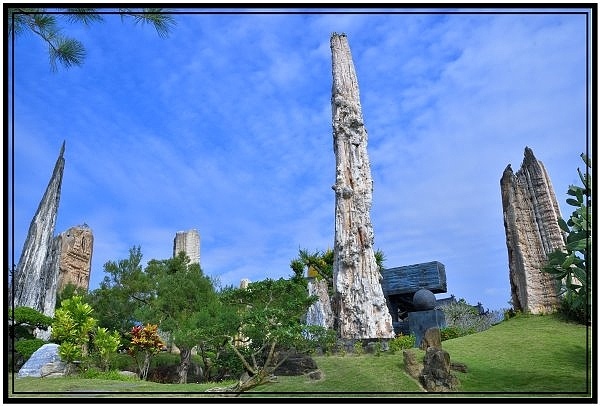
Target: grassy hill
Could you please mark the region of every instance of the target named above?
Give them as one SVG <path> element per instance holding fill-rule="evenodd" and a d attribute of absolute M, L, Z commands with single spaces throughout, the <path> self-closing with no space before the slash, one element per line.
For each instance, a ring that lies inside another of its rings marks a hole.
<path fill-rule="evenodd" d="M 517 397 L 541 396 L 546 397 L 590 397 L 591 385 L 591 330 L 583 326 L 564 322 L 553 316 L 521 316 L 503 322 L 483 332 L 443 342 L 443 348 L 449 352 L 452 361 L 462 362 L 468 366 L 468 373 L 455 372 L 461 383 L 457 395 L 445 394 L 441 395 L 423 392 L 418 383 L 403 371 L 403 353 L 374 355 L 323 356 L 314 358 L 323 374 L 322 380 L 312 381 L 304 376 L 279 378 L 277 383 L 261 386 L 241 396 L 248 397 L 326 397 L 345 397 L 350 396 L 371 397 L 434 397 L 438 396 Z M 172 397 L 177 396 L 207 396 L 201 393 L 212 385 L 202 384 L 170 385 L 136 381 L 108 381 L 74 378 L 41 379 L 37 378 L 15 378 L 15 392 L 29 392 L 18 396 L 54 397 L 66 392 L 76 395 L 86 392 L 95 392 L 96 397 L 127 396 L 127 392 L 132 392 L 132 396 Z M 412 349 L 418 353 L 423 354 L 422 350 Z"/>

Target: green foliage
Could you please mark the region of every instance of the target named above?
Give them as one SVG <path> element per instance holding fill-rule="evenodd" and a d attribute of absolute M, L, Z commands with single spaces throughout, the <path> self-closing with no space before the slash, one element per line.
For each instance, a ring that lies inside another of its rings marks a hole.
<path fill-rule="evenodd" d="M 250 283 L 246 289 L 236 289 L 232 288 L 222 291 L 220 296 L 223 304 L 237 311 L 233 314 L 237 317 L 236 329 L 230 332 L 229 341 L 230 348 L 237 354 L 252 378 L 252 386 L 262 384 L 268 381 L 268 377 L 284 359 L 279 359 L 274 356 L 275 350 L 288 349 L 306 348 L 308 340 L 306 326 L 301 322 L 309 307 L 317 298 L 308 296 L 305 278 L 293 278 L 288 280 L 281 278 L 277 280 L 271 279 Z M 241 391 L 246 390 L 251 386 L 244 385 L 235 389 Z M 247 352 L 240 351 L 245 346 Z"/>
<path fill-rule="evenodd" d="M 69 282 L 62 290 L 62 291 L 57 293 L 56 300 L 56 308 L 58 308 L 62 302 L 62 301 L 66 299 L 70 299 L 75 296 L 79 296 L 86 297 L 87 295 L 87 289 L 77 286 Z"/>
<path fill-rule="evenodd" d="M 405 349 L 409 349 L 414 347 L 415 343 L 416 337 L 412 335 L 407 335 L 399 334 L 393 339 L 389 341 L 389 350 L 392 354 Z"/>
<path fill-rule="evenodd" d="M 363 354 L 364 354 L 364 350 L 362 342 L 359 340 L 355 342 L 353 346 L 353 351 L 355 355 L 359 356 Z"/>
<path fill-rule="evenodd" d="M 131 376 L 120 374 L 118 370 L 112 369 L 107 371 L 103 371 L 95 368 L 88 368 L 80 374 L 81 378 L 90 379 L 104 380 L 125 381 L 138 381 L 139 378 Z"/>
<path fill-rule="evenodd" d="M 17 340 L 24 338 L 30 339 L 35 337 L 33 333 L 36 328 L 46 330 L 52 324 L 53 319 L 32 308 L 21 306 L 15 308 L 14 311 L 10 307 L 8 310 L 8 317 L 10 321 L 9 326 L 9 332 L 10 336 Z"/>
<path fill-rule="evenodd" d="M 58 8 L 54 9 L 36 8 L 8 8 L 8 37 L 18 36 L 27 31 L 34 33 L 48 45 L 50 65 L 52 71 L 57 71 L 57 63 L 66 68 L 81 65 L 86 57 L 86 50 L 82 42 L 74 38 L 64 35 L 64 23 L 71 24 L 80 23 L 86 26 L 96 22 L 102 22 L 107 11 L 90 8 Z M 132 18 L 136 24 L 152 24 L 161 38 L 168 36 L 170 29 L 176 24 L 172 15 L 164 14 L 163 9 L 157 8 L 132 9 L 128 8 L 120 8 L 117 12 L 121 15 L 121 19 Z"/>
<path fill-rule="evenodd" d="M 74 298 L 62 300 L 60 308 L 56 309 L 51 336 L 53 340 L 62 345 L 62 343 L 70 343 L 80 347 L 82 355 L 86 355 L 86 351 L 84 348 L 87 344 L 89 340 L 89 335 L 96 326 L 97 321 L 91 316 L 93 309 L 90 305 L 84 302 L 82 296 L 74 296 Z"/>
<path fill-rule="evenodd" d="M 94 342 L 95 352 L 97 356 L 99 366 L 103 371 L 107 371 L 109 368 L 111 359 L 116 353 L 120 344 L 121 338 L 119 333 L 114 330 L 111 334 L 106 328 L 98 327 L 94 336 Z"/>
<path fill-rule="evenodd" d="M 440 329 L 441 341 L 444 341 L 475 333 L 476 331 L 472 329 L 466 330 L 462 328 L 455 326 L 451 326 L 449 327 L 445 327 Z"/>
<path fill-rule="evenodd" d="M 460 299 L 459 301 L 445 305 L 441 307 L 444 313 L 446 322 L 446 328 L 460 331 L 460 336 L 483 331 L 488 329 L 497 322 L 499 317 L 496 312 L 490 312 L 480 315 L 474 306 L 468 304 L 464 299 Z M 452 330 L 448 330 L 447 334 L 453 334 Z"/>
<path fill-rule="evenodd" d="M 141 261 L 143 256 L 139 246 L 130 247 L 128 258 L 115 261 L 109 261 L 104 264 L 105 275 L 98 289 L 90 292 L 89 300 L 94 309 L 94 317 L 98 319 L 98 324 L 110 330 L 115 330 L 125 337 L 135 325 L 137 320 L 142 320 L 140 313 L 142 307 L 147 305 L 152 289 L 149 279 L 142 269 Z"/>
<path fill-rule="evenodd" d="M 34 338 L 32 339 L 22 339 L 17 341 L 14 348 L 17 352 L 23 356 L 25 360 L 29 359 L 34 352 L 46 343 L 43 339 Z"/>
<path fill-rule="evenodd" d="M 566 202 L 575 208 L 568 221 L 559 218 L 559 225 L 566 236 L 566 245 L 564 250 L 558 249 L 548 255 L 548 264 L 542 269 L 554 277 L 561 285 L 560 291 L 562 298 L 560 312 L 568 318 L 585 324 L 591 322 L 591 294 L 589 269 L 592 263 L 591 235 L 592 223 L 591 201 L 592 189 L 592 177 L 587 169 L 585 174 L 578 168 L 578 173 L 584 187 L 571 185 L 566 193 L 572 198 L 567 198 Z M 585 154 L 581 154 L 581 158 L 590 170 L 593 163 Z"/>

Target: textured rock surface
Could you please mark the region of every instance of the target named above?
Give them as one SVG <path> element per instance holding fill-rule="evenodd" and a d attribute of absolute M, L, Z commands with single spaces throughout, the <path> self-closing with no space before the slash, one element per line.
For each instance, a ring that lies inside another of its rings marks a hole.
<path fill-rule="evenodd" d="M 174 239 L 173 248 L 173 255 L 174 257 L 182 251 L 185 252 L 190 259 L 192 263 L 196 263 L 200 264 L 200 235 L 196 229 L 185 231 L 178 231 Z"/>
<path fill-rule="evenodd" d="M 549 274 L 543 272 L 542 269 L 547 260 L 547 255 L 555 249 L 564 247 L 563 235 L 558 224 L 560 212 L 550 179 L 542 163 L 536 159 L 531 149 L 526 147 L 521 168 L 514 174 L 510 164 L 506 168 L 500 181 L 509 264 L 509 274 L 513 307 L 517 310 L 538 314 L 552 312 L 558 304 L 557 284 Z"/>
<path fill-rule="evenodd" d="M 93 247 L 93 235 L 91 229 L 85 225 L 73 227 L 62 233 L 57 237 L 60 248 L 60 254 L 58 264 L 59 273 L 58 280 L 58 292 L 62 291 L 66 285 L 71 284 L 84 289 L 88 291 L 89 285 Z"/>
<path fill-rule="evenodd" d="M 310 279 L 308 283 L 308 294 L 317 296 L 318 300 L 310 306 L 307 312 L 306 321 L 306 325 L 313 325 L 328 328 L 333 328 L 333 315 L 330 298 L 328 291 L 327 281 L 325 280 Z"/>
<path fill-rule="evenodd" d="M 375 258 L 373 249 L 374 235 L 370 215 L 373 186 L 367 149 L 367 132 L 363 123 L 357 79 L 347 38 L 344 34 L 333 34 L 331 38 L 333 83 L 332 98 L 334 149 L 336 160 L 335 203 L 335 230 L 333 274 L 336 297 L 336 327 L 340 337 L 356 339 L 371 338 L 392 338 L 394 335 L 391 318 L 380 283 L 381 277 Z"/>
<path fill-rule="evenodd" d="M 67 365 L 61 361 L 58 352 L 59 345 L 54 343 L 49 343 L 42 346 L 37 350 L 33 354 L 21 368 L 18 373 L 18 377 L 41 377 L 51 373 L 55 374 L 59 373 L 63 373 Z"/>
<path fill-rule="evenodd" d="M 452 374 L 450 366 L 451 365 L 449 353 L 441 348 L 429 347 L 426 352 L 423 362 L 423 369 L 419 378 L 421 385 L 429 392 L 448 392 L 456 389 L 459 383 L 458 379 Z"/>
<path fill-rule="evenodd" d="M 59 204 L 62 180 L 65 161 L 63 156 L 65 147 L 63 143 L 50 180 L 36 213 L 32 220 L 19 262 L 15 271 L 13 282 L 14 295 L 12 297 L 15 307 L 22 306 L 30 307 L 52 317 L 54 313 L 56 298 L 58 276 L 56 269 L 57 242 L 54 236 L 57 212 Z"/>

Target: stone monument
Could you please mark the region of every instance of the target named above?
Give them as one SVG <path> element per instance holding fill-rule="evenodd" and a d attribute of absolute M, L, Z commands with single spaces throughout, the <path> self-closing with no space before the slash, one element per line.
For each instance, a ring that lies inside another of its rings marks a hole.
<path fill-rule="evenodd" d="M 88 291 L 91 269 L 91 264 L 93 248 L 93 235 L 91 230 L 85 223 L 84 225 L 72 227 L 58 236 L 59 242 L 60 252 L 57 263 L 58 267 L 58 292 L 61 292 L 69 283 L 78 288 Z"/>
<path fill-rule="evenodd" d="M 509 275 L 513 309 L 536 314 L 550 313 L 555 310 L 559 302 L 557 281 L 549 274 L 541 270 L 547 262 L 547 255 L 556 249 L 565 247 L 564 237 L 557 221 L 561 216 L 555 194 L 548 174 L 542 162 L 536 159 L 531 149 L 526 147 L 521 168 L 514 175 L 510 163 L 506 168 L 500 181 L 509 265 Z"/>
<path fill-rule="evenodd" d="M 190 259 L 191 263 L 195 263 L 200 264 L 200 237 L 198 232 L 195 228 L 187 231 L 178 231 L 175 236 L 173 246 L 173 254 L 174 258 L 180 252 L 185 252 Z"/>
<path fill-rule="evenodd" d="M 12 289 L 9 288 L 9 306 L 19 307 L 24 306 L 32 308 L 48 316 L 53 317 L 56 299 L 58 275 L 56 271 L 56 257 L 58 250 L 58 240 L 54 238 L 54 233 L 60 197 L 62 180 L 65 162 L 64 158 L 65 142 L 63 142 L 49 183 L 30 225 L 21 256 L 13 277 Z"/>
<path fill-rule="evenodd" d="M 336 159 L 335 196 L 335 229 L 333 275 L 335 295 L 334 299 L 335 327 L 341 339 L 367 339 L 394 338 L 394 333 L 391 319 L 380 282 L 381 276 L 375 258 L 373 246 L 374 234 L 370 216 L 373 185 L 367 148 L 367 133 L 363 121 L 357 79 L 346 35 L 333 33 L 331 40 L 333 85 L 332 90 L 332 106 L 334 149 Z"/>

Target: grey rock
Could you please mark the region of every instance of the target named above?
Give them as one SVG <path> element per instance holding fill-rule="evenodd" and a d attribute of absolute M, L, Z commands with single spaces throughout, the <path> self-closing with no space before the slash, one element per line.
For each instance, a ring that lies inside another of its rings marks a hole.
<path fill-rule="evenodd" d="M 32 354 L 32 355 L 21 368 L 18 373 L 17 377 L 42 377 L 43 373 L 42 369 L 49 364 L 53 365 L 46 367 L 46 372 L 56 371 L 58 367 L 57 363 L 62 363 L 58 351 L 59 345 L 54 343 L 49 343 L 42 346 Z"/>

